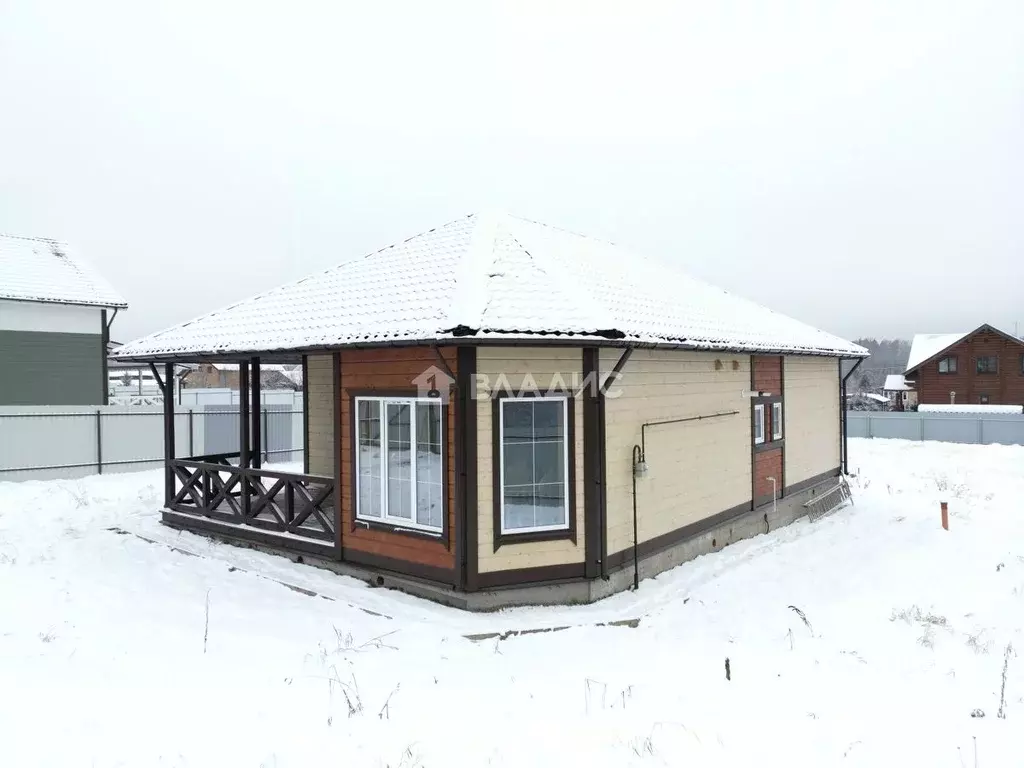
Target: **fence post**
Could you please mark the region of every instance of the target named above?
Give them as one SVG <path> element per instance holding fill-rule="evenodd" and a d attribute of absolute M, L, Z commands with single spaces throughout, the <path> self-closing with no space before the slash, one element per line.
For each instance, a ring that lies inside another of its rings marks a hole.
<path fill-rule="evenodd" d="M 188 412 L 188 456 L 191 457 L 195 456 L 194 449 L 194 434 L 193 430 L 194 420 L 194 412 L 191 407 Z"/>
<path fill-rule="evenodd" d="M 96 415 L 96 450 L 98 474 L 102 474 L 103 469 L 102 454 L 102 410 L 97 408 Z"/>
<path fill-rule="evenodd" d="M 917 413 L 918 431 L 918 441 L 924 441 L 924 425 L 925 415 L 919 412 Z"/>
<path fill-rule="evenodd" d="M 870 413 L 867 413 L 867 438 L 874 438 L 873 431 L 873 421 Z"/>
<path fill-rule="evenodd" d="M 980 444 L 984 444 L 984 428 L 983 430 L 984 420 L 980 413 L 978 418 L 977 437 L 977 442 Z"/>
<path fill-rule="evenodd" d="M 261 437 L 263 456 L 263 462 L 269 463 L 269 411 L 264 407 L 262 415 L 263 419 L 263 427 Z"/>

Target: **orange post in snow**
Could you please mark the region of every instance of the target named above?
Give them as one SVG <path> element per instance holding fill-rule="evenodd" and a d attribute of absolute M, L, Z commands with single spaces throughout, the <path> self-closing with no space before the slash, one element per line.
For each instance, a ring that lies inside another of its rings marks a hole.
<path fill-rule="evenodd" d="M 940 503 L 941 505 L 941 521 L 943 529 L 949 530 L 948 513 L 948 507 L 947 502 L 944 501 Z"/>

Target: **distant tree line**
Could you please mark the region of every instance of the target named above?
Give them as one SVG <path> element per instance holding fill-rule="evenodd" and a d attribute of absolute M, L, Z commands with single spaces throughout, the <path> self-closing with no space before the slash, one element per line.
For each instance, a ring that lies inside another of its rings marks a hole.
<path fill-rule="evenodd" d="M 854 342 L 868 349 L 871 354 L 854 373 L 850 387 L 850 391 L 877 392 L 882 389 L 887 374 L 901 374 L 905 371 L 910 352 L 910 342 L 902 339 L 887 339 L 861 338 Z"/>

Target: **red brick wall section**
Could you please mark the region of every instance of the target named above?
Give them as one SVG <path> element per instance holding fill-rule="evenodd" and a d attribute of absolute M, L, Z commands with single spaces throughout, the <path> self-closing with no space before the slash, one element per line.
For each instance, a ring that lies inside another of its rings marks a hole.
<path fill-rule="evenodd" d="M 777 396 L 782 393 L 782 356 L 754 356 L 753 361 L 753 389 Z"/>
<path fill-rule="evenodd" d="M 448 543 L 417 536 L 367 528 L 357 523 L 353 530 L 354 507 L 353 456 L 351 398 L 354 392 L 365 393 L 371 389 L 390 394 L 404 393 L 415 394 L 416 386 L 411 381 L 429 367 L 439 365 L 436 356 L 431 348 L 411 347 L 397 347 L 383 349 L 347 350 L 342 352 L 341 401 L 342 453 L 342 498 L 343 548 L 443 569 L 455 569 L 455 455 L 454 448 L 455 420 L 453 403 L 446 407 L 447 415 L 446 477 L 448 502 Z M 456 372 L 456 352 L 454 348 L 440 349 L 452 373 Z"/>
<path fill-rule="evenodd" d="M 1021 356 L 1024 352 L 1024 343 L 1009 339 L 999 334 L 984 330 L 967 338 L 943 354 L 957 357 L 957 374 L 939 374 L 938 369 L 938 359 L 926 363 L 911 378 L 916 378 L 919 404 L 950 404 L 950 391 L 956 391 L 955 402 L 959 404 L 979 404 L 982 394 L 988 394 L 988 404 L 1024 404 L 1024 375 L 1021 371 Z M 978 356 L 996 355 L 999 359 L 999 374 L 977 374 L 976 363 Z"/>
<path fill-rule="evenodd" d="M 761 451 L 754 454 L 754 495 L 756 505 L 771 500 L 773 491 L 772 482 L 767 478 L 774 477 L 776 481 L 776 493 L 781 495 L 783 479 L 783 450 L 779 449 Z"/>

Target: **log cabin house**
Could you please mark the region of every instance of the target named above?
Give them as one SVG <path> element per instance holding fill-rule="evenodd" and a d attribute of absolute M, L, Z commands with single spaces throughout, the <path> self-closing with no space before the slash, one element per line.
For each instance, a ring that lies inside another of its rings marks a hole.
<path fill-rule="evenodd" d="M 1024 405 L 1024 340 L 984 323 L 971 332 L 947 334 L 918 334 L 914 336 L 904 378 L 916 393 L 918 403 L 922 405 Z"/>
<path fill-rule="evenodd" d="M 147 362 L 168 382 L 175 363 L 227 362 L 239 365 L 242 415 L 237 453 L 183 457 L 172 399 L 165 398 L 165 503 L 161 518 L 168 525 L 262 548 L 461 607 L 480 610 L 515 604 L 586 602 L 601 598 L 693 557 L 790 522 L 803 514 L 808 500 L 838 482 L 844 453 L 841 361 L 866 358 L 865 349 L 684 275 L 677 269 L 598 240 L 503 214 L 467 216 L 399 243 L 120 347 L 118 359 Z M 263 363 L 302 363 L 306 444 L 303 471 L 288 472 L 260 465 L 259 372 Z"/>

